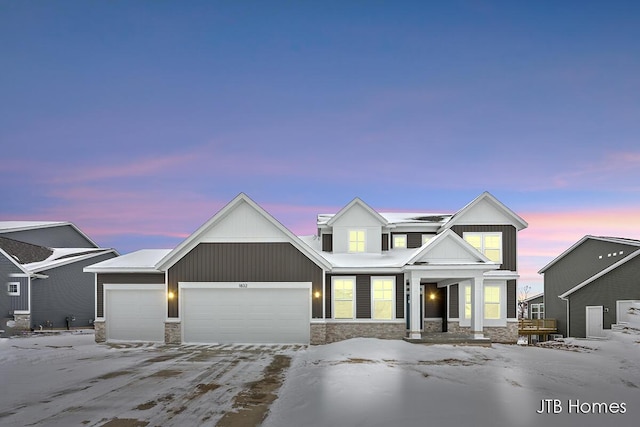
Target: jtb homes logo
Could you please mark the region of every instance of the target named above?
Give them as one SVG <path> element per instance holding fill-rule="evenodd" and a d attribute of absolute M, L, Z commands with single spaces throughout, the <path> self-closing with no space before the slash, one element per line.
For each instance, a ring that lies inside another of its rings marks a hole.
<path fill-rule="evenodd" d="M 540 401 L 540 409 L 535 412 L 539 414 L 559 414 L 565 412 L 565 411 L 570 414 L 626 414 L 626 403 L 623 402 L 601 403 L 580 402 L 579 400 L 573 400 L 569 399 L 564 407 L 560 399 L 544 399 Z"/>

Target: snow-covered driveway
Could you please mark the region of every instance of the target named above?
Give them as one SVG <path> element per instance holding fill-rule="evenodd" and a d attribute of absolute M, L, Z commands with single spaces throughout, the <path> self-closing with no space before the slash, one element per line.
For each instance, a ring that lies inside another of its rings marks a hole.
<path fill-rule="evenodd" d="M 245 420 L 262 419 L 280 385 L 282 373 L 289 365 L 290 358 L 301 347 L 291 346 L 168 346 L 143 344 L 95 345 L 93 334 L 65 334 L 60 335 L 0 340 L 0 381 L 3 391 L 0 401 L 0 426 L 185 426 L 214 425 L 240 426 L 246 425 Z"/>

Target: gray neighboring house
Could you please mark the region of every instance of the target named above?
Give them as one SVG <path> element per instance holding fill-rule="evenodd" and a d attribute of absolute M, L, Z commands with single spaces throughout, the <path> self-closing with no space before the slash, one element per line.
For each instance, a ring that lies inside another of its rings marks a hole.
<path fill-rule="evenodd" d="M 67 317 L 75 318 L 69 326 L 92 326 L 95 308 L 95 285 L 93 276 L 83 272 L 83 268 L 94 263 L 104 261 L 119 255 L 112 249 L 99 248 L 95 243 L 71 223 L 64 222 L 8 221 L 0 221 L 0 283 L 2 287 L 0 294 L 0 332 L 3 336 L 22 330 L 44 328 L 63 328 L 67 326 Z"/>
<path fill-rule="evenodd" d="M 640 301 L 640 240 L 586 235 L 538 272 L 544 275 L 544 301 L 545 317 L 556 319 L 559 334 L 572 337 L 599 337 L 614 324 L 624 323 L 628 307 L 634 302 Z"/>
<path fill-rule="evenodd" d="M 527 298 L 523 301 L 526 303 L 526 319 L 545 319 L 544 300 L 544 294 L 542 293 Z"/>

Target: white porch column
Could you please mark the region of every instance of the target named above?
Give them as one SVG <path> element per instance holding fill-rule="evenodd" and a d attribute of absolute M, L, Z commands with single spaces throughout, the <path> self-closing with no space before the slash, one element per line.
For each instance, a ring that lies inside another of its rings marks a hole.
<path fill-rule="evenodd" d="M 484 338 L 483 331 L 484 321 L 484 280 L 483 276 L 476 276 L 470 280 L 471 292 L 471 333 L 474 338 Z"/>
<path fill-rule="evenodd" d="M 412 273 L 410 281 L 410 338 L 415 339 L 421 339 L 421 321 L 422 323 L 420 308 L 420 277 L 415 277 Z"/>

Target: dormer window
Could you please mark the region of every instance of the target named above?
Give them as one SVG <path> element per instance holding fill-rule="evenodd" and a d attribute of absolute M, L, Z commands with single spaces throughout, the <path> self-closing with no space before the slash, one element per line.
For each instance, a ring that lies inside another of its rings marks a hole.
<path fill-rule="evenodd" d="M 365 230 L 349 230 L 349 252 L 365 252 Z"/>
<path fill-rule="evenodd" d="M 488 259 L 495 262 L 502 263 L 502 234 L 498 232 L 478 233 L 465 232 L 463 236 L 465 240 L 480 252 L 484 254 Z"/>
<path fill-rule="evenodd" d="M 422 245 L 426 244 L 427 243 L 433 238 L 435 237 L 435 235 L 429 234 L 422 234 Z"/>
<path fill-rule="evenodd" d="M 393 248 L 406 248 L 407 246 L 407 235 L 405 234 L 396 234 L 394 235 L 393 236 Z"/>

